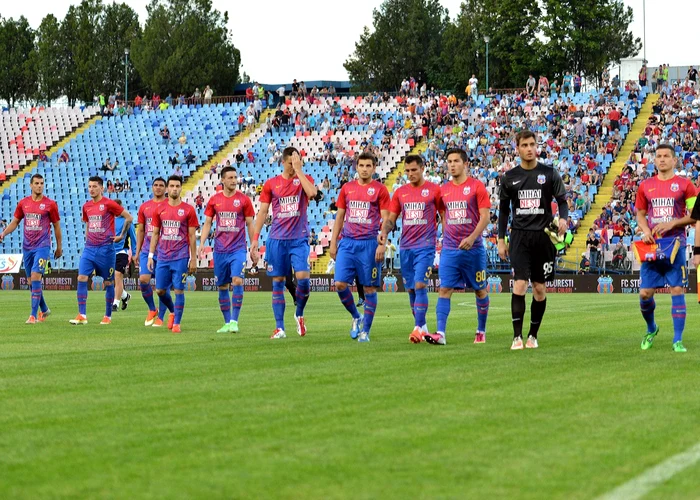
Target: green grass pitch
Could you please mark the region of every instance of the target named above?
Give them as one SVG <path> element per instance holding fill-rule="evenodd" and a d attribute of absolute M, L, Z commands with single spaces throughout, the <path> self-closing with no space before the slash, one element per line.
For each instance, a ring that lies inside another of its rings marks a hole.
<path fill-rule="evenodd" d="M 269 340 L 274 326 L 269 292 L 246 294 L 238 334 L 214 334 L 222 322 L 216 293 L 189 292 L 180 335 L 142 326 L 146 307 L 136 292 L 127 311 L 115 313 L 112 326 L 99 326 L 104 306 L 103 294 L 90 292 L 88 306 L 89 325 L 76 327 L 67 324 L 77 311 L 75 292 L 46 292 L 53 314 L 44 325 L 24 325 L 29 313 L 29 292 L 0 292 L 0 498 L 530 498 L 593 499 L 700 441 L 700 343 L 697 339 L 700 308 L 689 294 L 685 355 L 671 352 L 670 296 L 657 296 L 657 319 L 662 329 L 653 349 L 643 353 L 639 347 L 644 327 L 635 295 L 550 295 L 537 351 L 511 352 L 510 295 L 492 296 L 486 345 L 473 345 L 476 315 L 473 294 L 453 296 L 446 347 L 408 343 L 412 322 L 405 294 L 381 294 L 370 344 L 349 340 L 349 318 L 335 294 L 317 293 L 311 295 L 306 315 L 309 332 L 304 339 L 296 335 L 288 296 L 286 340 Z M 695 465 L 654 490 L 647 498 L 698 498 L 700 466 Z M 434 330 L 434 294 L 428 324 Z"/>

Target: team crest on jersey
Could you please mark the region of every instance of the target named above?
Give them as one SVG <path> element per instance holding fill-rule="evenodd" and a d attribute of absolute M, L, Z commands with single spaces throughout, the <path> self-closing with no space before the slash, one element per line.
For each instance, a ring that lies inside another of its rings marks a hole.
<path fill-rule="evenodd" d="M 375 194 L 375 188 L 371 187 L 367 190 L 368 195 L 371 196 Z"/>
<path fill-rule="evenodd" d="M 183 217 L 185 213 L 184 209 L 179 209 L 178 212 L 178 216 Z"/>
<path fill-rule="evenodd" d="M 293 181 L 293 185 L 295 186 L 299 186 L 300 184 L 300 180 L 297 178 L 296 177 Z"/>
<path fill-rule="evenodd" d="M 234 207 L 239 207 L 240 205 L 240 200 L 236 199 L 233 203 Z"/>
<path fill-rule="evenodd" d="M 465 188 L 464 186 L 463 193 L 465 195 L 469 195 L 471 190 L 470 187 L 471 186 L 466 186 Z"/>
<path fill-rule="evenodd" d="M 538 175 L 537 179 L 537 183 L 543 185 L 541 184 L 545 184 L 546 180 L 546 176 L 544 175 Z"/>
<path fill-rule="evenodd" d="M 104 204 L 100 204 L 99 206 L 99 210 L 102 211 L 106 208 L 105 207 Z"/>
<path fill-rule="evenodd" d="M 429 193 L 429 190 L 428 189 L 424 189 L 423 191 L 422 189 L 421 195 L 424 197 L 428 197 Z"/>
<path fill-rule="evenodd" d="M 39 208 L 41 209 L 39 210 L 44 210 L 45 208 L 45 204 L 41 203 L 43 204 L 40 204 Z"/>
<path fill-rule="evenodd" d="M 672 183 L 670 187 L 670 190 L 673 192 L 677 192 L 679 189 L 679 184 L 677 183 Z"/>

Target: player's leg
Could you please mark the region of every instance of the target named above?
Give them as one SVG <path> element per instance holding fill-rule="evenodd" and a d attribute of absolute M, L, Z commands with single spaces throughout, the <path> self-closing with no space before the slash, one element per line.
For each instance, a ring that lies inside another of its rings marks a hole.
<path fill-rule="evenodd" d="M 520 350 L 524 348 L 522 337 L 522 330 L 526 306 L 525 305 L 525 297 L 530 276 L 530 254 L 529 249 L 525 244 L 522 232 L 512 231 L 509 251 L 514 280 L 513 288 L 511 298 L 511 311 L 513 330 L 513 342 L 511 348 L 513 350 Z"/>
<path fill-rule="evenodd" d="M 274 339 L 287 337 L 284 330 L 285 296 L 284 298 L 285 282 L 286 276 L 291 269 L 287 246 L 285 240 L 268 239 L 266 247 L 265 257 L 267 261 L 267 272 L 273 281 L 272 285 L 273 289 L 272 294 L 272 306 L 276 327 L 271 337 Z"/>
<path fill-rule="evenodd" d="M 434 260 L 435 252 L 434 248 L 421 248 L 413 251 L 413 275 L 412 279 L 414 284 L 415 296 L 415 301 L 413 307 L 414 312 L 415 326 L 419 331 L 414 330 L 418 335 L 420 339 L 428 330 L 426 320 L 426 316 L 429 305 L 428 292 L 427 285 L 432 274 L 432 265 Z"/>
<path fill-rule="evenodd" d="M 105 325 L 111 323 L 111 318 L 115 293 L 114 281 L 115 279 L 116 253 L 112 247 L 105 247 L 100 250 L 96 265 L 96 274 L 104 279 L 105 299 L 105 314 L 100 324 Z"/>
<path fill-rule="evenodd" d="M 231 265 L 233 256 L 225 253 L 215 252 L 213 256 L 214 264 L 214 273 L 218 286 L 218 297 L 220 309 L 224 320 L 224 325 L 216 333 L 229 333 L 229 324 L 231 320 L 231 296 L 229 290 L 232 279 Z"/>
<path fill-rule="evenodd" d="M 236 334 L 239 330 L 238 325 L 238 321 L 243 301 L 245 269 L 247 259 L 246 250 L 235 253 L 230 269 L 232 275 L 233 291 L 231 301 L 231 315 L 229 325 L 229 331 Z"/>
<path fill-rule="evenodd" d="M 655 321 L 655 310 L 656 306 L 654 298 L 655 289 L 666 285 L 664 274 L 658 263 L 654 262 L 643 262 L 640 271 L 640 291 L 639 295 L 640 305 L 640 309 L 647 326 L 647 330 L 640 347 L 644 350 L 650 349 L 653 345 L 654 337 L 658 334 L 659 329 Z"/>
<path fill-rule="evenodd" d="M 185 306 L 185 296 L 184 291 L 188 274 L 188 258 L 184 258 L 171 263 L 171 268 L 173 283 L 173 287 L 175 296 L 174 307 L 175 312 L 173 325 L 171 329 L 173 333 L 180 333 L 182 328 L 180 328 Z"/>
<path fill-rule="evenodd" d="M 461 289 L 465 286 L 463 274 L 461 269 L 460 250 L 453 250 L 443 249 L 440 255 L 440 260 L 438 271 L 441 286 L 439 291 L 439 295 L 436 306 L 437 325 L 435 334 L 424 333 L 424 339 L 432 344 L 439 345 L 446 345 L 446 331 L 447 323 L 451 308 L 451 297 L 454 289 Z"/>
<path fill-rule="evenodd" d="M 38 271 L 39 265 L 39 259 L 36 251 L 25 251 L 23 257 L 25 269 L 25 273 L 31 286 L 31 308 L 30 317 L 27 319 L 26 324 L 33 324 L 37 323 L 37 319 L 41 294 L 41 275 Z"/>
<path fill-rule="evenodd" d="M 169 262 L 156 261 L 155 269 L 156 291 L 161 305 L 159 309 L 157 320 L 153 324 L 154 327 L 159 327 L 163 326 L 166 311 L 170 311 L 170 316 L 174 319 L 174 305 L 169 291 L 173 284 L 173 279 L 169 263 Z"/>
<path fill-rule="evenodd" d="M 673 264 L 669 264 L 669 270 L 666 274 L 666 281 L 671 289 L 672 311 L 672 319 L 674 331 L 674 335 L 672 347 L 675 352 L 687 352 L 687 349 L 683 346 L 682 339 L 686 318 L 685 288 L 687 285 L 687 274 L 685 264 L 685 254 L 677 255 Z"/>
<path fill-rule="evenodd" d="M 354 302 L 354 298 L 348 284 L 356 277 L 357 273 L 354 256 L 354 242 L 347 239 L 344 239 L 339 242 L 335 270 L 334 279 L 337 293 L 342 304 L 350 314 L 352 318 L 352 323 L 350 333 L 351 339 L 356 339 L 361 331 L 362 324 L 360 315 Z M 357 279 L 359 285 L 359 276 Z"/>
<path fill-rule="evenodd" d="M 147 326 L 152 326 L 157 317 L 157 312 L 153 295 L 153 289 L 151 285 L 151 278 L 152 276 L 147 267 L 148 257 L 146 253 L 141 253 L 139 257 L 139 267 L 140 271 L 139 280 L 139 285 L 143 298 L 147 305 L 148 309 L 147 317 L 144 323 Z"/>
<path fill-rule="evenodd" d="M 361 242 L 364 247 L 360 253 L 364 265 L 358 270 L 360 275 L 360 281 L 365 287 L 365 300 L 362 330 L 358 337 L 358 342 L 368 342 L 370 339 L 370 334 L 378 302 L 378 295 L 377 290 L 381 283 L 381 278 L 382 262 L 377 262 L 375 258 L 376 254 L 377 244 L 376 240 L 369 240 Z"/>
<path fill-rule="evenodd" d="M 533 298 L 530 312 L 531 319 L 526 348 L 538 348 L 537 336 L 546 308 L 546 282 L 552 280 L 554 276 L 554 270 L 556 251 L 548 237 L 544 232 L 539 233 L 535 232 L 530 234 L 532 241 L 531 249 L 536 249 L 532 253 L 530 274 L 533 290 Z"/>
<path fill-rule="evenodd" d="M 486 277 L 487 257 L 485 248 L 481 247 L 465 252 L 466 262 L 460 267 L 466 271 L 465 280 L 467 285 L 474 290 L 476 299 L 477 319 L 477 325 L 474 343 L 485 343 L 486 327 L 490 303 L 488 294 Z"/>
<path fill-rule="evenodd" d="M 129 255 L 122 253 L 116 255 L 115 278 L 115 297 L 113 309 L 115 309 L 121 304 L 121 309 L 123 310 L 127 309 L 131 295 L 124 290 L 124 276 L 129 263 Z"/>
<path fill-rule="evenodd" d="M 88 293 L 88 277 L 95 271 L 95 249 L 90 247 L 85 247 L 82 252 L 79 264 L 78 280 L 77 287 L 78 314 L 75 319 L 69 321 L 75 325 L 87 324 L 87 317 L 86 308 Z"/>
<path fill-rule="evenodd" d="M 405 290 L 407 291 L 412 315 L 415 317 L 415 301 L 416 297 L 415 292 L 415 284 L 414 282 L 415 272 L 413 264 L 413 253 L 411 249 L 405 249 L 401 251 L 400 256 L 401 273 Z"/>
<path fill-rule="evenodd" d="M 124 274 L 118 270 L 115 270 L 115 286 L 114 284 L 115 292 L 115 297 L 112 306 L 112 308 L 115 312 L 119 307 L 122 295 L 124 291 L 123 282 L 124 278 Z"/>
<path fill-rule="evenodd" d="M 310 247 L 306 239 L 298 239 L 288 241 L 289 254 L 291 267 L 294 269 L 297 282 L 295 319 L 297 324 L 297 332 L 300 336 L 304 336 L 307 330 L 304 319 L 304 310 L 308 301 L 310 293 L 310 276 L 309 257 Z"/>
<path fill-rule="evenodd" d="M 359 279 L 355 278 L 356 282 L 356 286 L 358 295 L 358 301 L 356 305 L 356 307 L 364 306 L 365 298 L 365 294 L 364 287 L 360 282 L 359 284 Z"/>
<path fill-rule="evenodd" d="M 297 304 L 296 292 L 297 290 L 297 285 L 295 281 L 295 277 L 292 268 L 285 278 L 285 286 L 288 292 L 292 298 L 295 308 Z"/>

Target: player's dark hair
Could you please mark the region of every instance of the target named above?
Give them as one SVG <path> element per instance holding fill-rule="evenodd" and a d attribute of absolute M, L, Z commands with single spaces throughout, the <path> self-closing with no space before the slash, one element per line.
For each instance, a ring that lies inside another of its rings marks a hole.
<path fill-rule="evenodd" d="M 414 163 L 418 164 L 419 168 L 424 166 L 424 162 L 422 156 L 414 154 L 412 155 L 407 155 L 404 160 L 404 164 Z"/>
<path fill-rule="evenodd" d="M 104 182 L 102 178 L 98 176 L 93 176 L 89 177 L 89 182 L 95 182 L 99 184 L 100 186 L 104 186 Z"/>
<path fill-rule="evenodd" d="M 167 185 L 166 180 L 162 177 L 158 177 L 153 180 L 152 185 L 159 181 L 166 185 Z"/>
<path fill-rule="evenodd" d="M 666 150 L 670 151 L 672 156 L 675 157 L 676 155 L 675 150 L 673 146 L 669 144 L 660 144 L 657 148 L 657 153 L 659 149 L 660 150 Z"/>
<path fill-rule="evenodd" d="M 119 199 L 114 199 L 114 202 L 121 206 L 122 206 L 122 201 Z"/>
<path fill-rule="evenodd" d="M 232 172 L 237 173 L 236 169 L 234 167 L 230 166 L 226 166 L 221 170 L 220 175 L 221 179 L 223 179 L 227 173 Z"/>
<path fill-rule="evenodd" d="M 451 148 L 446 151 L 444 156 L 446 159 L 452 154 L 458 154 L 464 163 L 468 161 L 468 157 L 467 152 L 460 148 Z"/>
<path fill-rule="evenodd" d="M 182 176 L 172 175 L 168 178 L 167 182 L 168 186 L 171 181 L 178 182 L 182 185 L 183 181 Z"/>
<path fill-rule="evenodd" d="M 364 152 L 359 155 L 357 161 L 359 165 L 359 160 L 371 160 L 374 167 L 375 166 L 376 167 L 378 162 L 376 156 L 372 154 L 367 152 Z"/>
<path fill-rule="evenodd" d="M 532 131 L 528 130 L 521 130 L 516 136 L 516 146 L 519 146 L 520 142 L 527 139 L 531 138 L 535 138 L 536 140 L 536 136 Z"/>
<path fill-rule="evenodd" d="M 44 177 L 42 175 L 37 173 L 37 174 L 32 175 L 31 179 L 30 180 L 30 184 L 34 182 L 35 179 L 42 179 L 43 181 Z"/>
<path fill-rule="evenodd" d="M 286 147 L 283 151 L 282 156 L 282 160 L 284 161 L 290 157 L 295 153 L 300 154 L 298 150 L 294 147 L 289 146 L 291 147 Z"/>

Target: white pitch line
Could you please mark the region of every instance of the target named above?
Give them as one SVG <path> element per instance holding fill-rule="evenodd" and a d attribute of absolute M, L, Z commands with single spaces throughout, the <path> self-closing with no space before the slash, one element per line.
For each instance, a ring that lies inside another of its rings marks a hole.
<path fill-rule="evenodd" d="M 645 471 L 636 477 L 598 498 L 598 500 L 636 500 L 641 498 L 662 483 L 666 481 L 678 473 L 700 461 L 700 443 L 698 443 L 686 451 L 673 456 L 653 467 Z"/>

